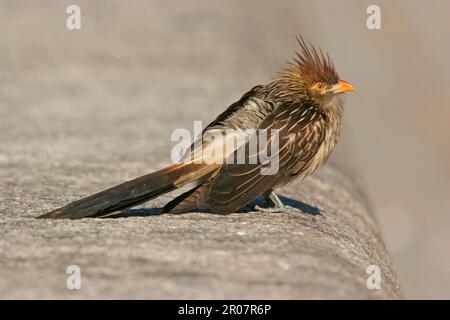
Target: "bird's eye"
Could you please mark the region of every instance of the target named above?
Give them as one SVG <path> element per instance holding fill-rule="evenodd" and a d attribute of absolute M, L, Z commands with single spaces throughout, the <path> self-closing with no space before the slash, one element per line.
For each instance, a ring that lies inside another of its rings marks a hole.
<path fill-rule="evenodd" d="M 322 90 L 324 89 L 324 85 L 319 83 L 319 84 L 316 85 L 316 89 L 321 91 Z"/>

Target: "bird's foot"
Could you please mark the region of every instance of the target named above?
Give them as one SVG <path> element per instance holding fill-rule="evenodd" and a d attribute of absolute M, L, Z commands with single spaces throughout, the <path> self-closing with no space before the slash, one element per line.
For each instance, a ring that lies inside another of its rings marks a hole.
<path fill-rule="evenodd" d="M 301 218 L 315 223 L 317 218 L 313 215 L 306 213 L 299 209 L 291 206 L 286 205 L 270 207 L 262 207 L 258 205 L 257 205 L 253 208 L 257 211 L 269 213 L 280 213 L 295 214 L 299 214 L 300 219 Z"/>

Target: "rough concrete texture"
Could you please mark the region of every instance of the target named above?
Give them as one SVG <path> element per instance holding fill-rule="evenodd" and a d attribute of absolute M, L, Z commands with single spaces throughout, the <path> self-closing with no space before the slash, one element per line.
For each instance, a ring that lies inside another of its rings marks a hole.
<path fill-rule="evenodd" d="M 267 81 L 295 47 L 291 33 L 281 39 L 268 32 L 256 39 L 251 36 L 255 31 L 239 10 L 240 2 L 230 3 L 221 7 L 184 5 L 180 3 L 110 2 L 104 6 L 82 1 L 83 30 L 69 32 L 64 26 L 65 6 L 55 0 L 29 10 L 29 2 L 14 1 L 2 3 L 0 26 L 9 32 L 0 48 L 5 57 L 1 61 L 2 75 L 0 91 L 0 298 L 375 298 L 401 298 L 402 294 L 375 220 L 349 157 L 345 139 L 329 165 L 307 180 L 284 187 L 280 192 L 291 204 L 311 213 L 320 212 L 315 223 L 306 222 L 296 214 L 274 214 L 245 211 L 227 216 L 193 213 L 181 215 L 160 215 L 160 207 L 172 197 L 168 195 L 114 218 L 71 221 L 34 220 L 36 216 L 81 197 L 169 164 L 172 129 L 182 127 L 191 129 L 193 120 L 209 121 L 253 85 Z M 66 267 L 78 264 L 82 273 L 82 290 L 66 290 Z M 381 290 L 369 290 L 366 285 L 368 266 L 375 264 L 381 269 Z M 274 12 L 275 22 L 282 23 L 282 15 Z M 260 8 L 262 14 L 269 14 L 274 9 Z M 231 12 L 239 18 L 227 19 Z"/>

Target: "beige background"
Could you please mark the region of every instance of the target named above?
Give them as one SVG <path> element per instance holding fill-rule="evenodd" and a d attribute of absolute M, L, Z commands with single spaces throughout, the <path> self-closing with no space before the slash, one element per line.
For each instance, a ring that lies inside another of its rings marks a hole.
<path fill-rule="evenodd" d="M 353 147 L 356 165 L 364 178 L 407 298 L 450 298 L 450 128 L 450 58 L 450 1 L 415 1 L 149 1 L 75 1 L 82 7 L 82 31 L 70 31 L 65 28 L 65 9 L 72 1 L 2 1 L 0 6 L 0 164 L 9 163 L 13 159 L 25 159 L 31 166 L 17 172 L 25 177 L 46 168 L 31 165 L 35 151 L 46 155 L 49 163 L 57 164 L 70 157 L 70 165 L 84 167 L 94 166 L 85 160 L 101 156 L 83 151 L 95 149 L 101 154 L 102 145 L 94 130 L 106 132 L 118 149 L 125 143 L 132 154 L 120 154 L 110 159 L 112 169 L 127 171 L 125 179 L 140 174 L 146 162 L 152 162 L 142 150 L 149 147 L 148 133 L 168 137 L 154 142 L 151 147 L 166 153 L 172 128 L 151 128 L 155 122 L 192 128 L 192 120 L 208 121 L 255 84 L 266 83 L 297 47 L 293 36 L 299 33 L 331 54 L 342 78 L 354 84 L 359 90 L 347 98 L 344 139 Z M 131 141 L 126 130 L 121 130 L 121 121 L 137 113 L 148 118 L 150 126 L 138 141 Z M 3 209 L 17 202 L 34 211 L 33 204 L 27 201 L 27 193 L 12 181 L 2 180 L 2 186 L 10 197 Z M 366 27 L 366 7 L 374 2 L 382 8 L 382 30 L 369 31 Z M 73 144 L 69 151 L 63 147 L 71 144 L 70 135 L 78 130 L 93 130 L 92 139 L 84 144 Z M 29 178 L 43 197 L 50 197 L 45 179 L 39 181 Z M 151 108 L 171 108 L 173 116 L 155 119 Z M 82 106 L 96 122 L 95 128 L 84 122 L 76 106 Z M 83 179 L 107 180 L 107 172 L 100 171 Z M 195 117 L 195 109 L 208 110 L 209 119 Z M 25 147 L 34 141 L 39 145 L 38 151 Z M 151 100 L 165 101 L 164 105 L 154 105 Z M 155 70 L 150 67 L 156 63 L 161 66 Z M 50 112 L 40 113 L 44 105 Z M 15 170 L 4 165 L 0 170 Z M 69 109 L 70 118 L 64 116 Z M 103 101 L 94 105 L 92 101 Z"/>

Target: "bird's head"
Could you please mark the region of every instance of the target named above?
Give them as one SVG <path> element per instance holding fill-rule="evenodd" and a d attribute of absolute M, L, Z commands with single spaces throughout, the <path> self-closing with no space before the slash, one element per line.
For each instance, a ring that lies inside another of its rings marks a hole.
<path fill-rule="evenodd" d="M 332 61 L 328 54 L 324 55 L 321 50 L 317 51 L 311 44 L 307 45 L 301 36 L 297 38 L 301 48 L 300 52 L 297 52 L 292 62 L 290 62 L 287 68 L 281 71 L 277 80 L 280 87 L 283 92 L 296 95 L 303 99 L 308 99 L 320 105 L 327 105 L 326 102 L 338 97 L 347 92 L 355 91 L 354 87 L 346 81 L 340 79 Z"/>

